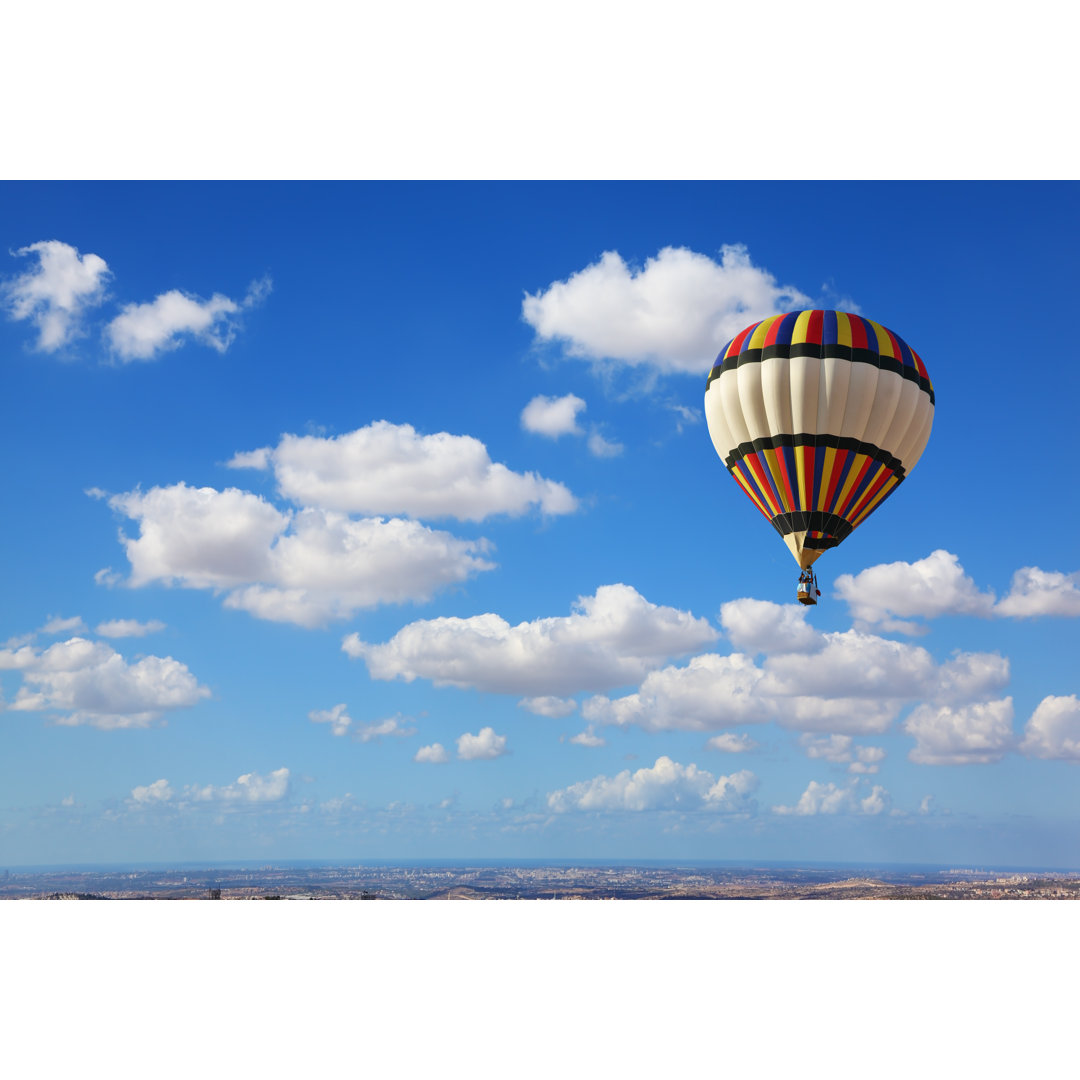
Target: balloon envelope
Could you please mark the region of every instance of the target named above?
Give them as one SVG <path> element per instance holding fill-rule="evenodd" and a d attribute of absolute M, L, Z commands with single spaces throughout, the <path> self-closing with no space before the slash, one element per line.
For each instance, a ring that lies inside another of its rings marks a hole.
<path fill-rule="evenodd" d="M 772 316 L 746 328 L 721 351 L 709 375 L 705 395 L 705 413 L 713 445 L 734 479 L 781 535 L 804 570 L 825 551 L 841 542 L 892 494 L 918 461 L 929 439 L 934 413 L 934 391 L 922 360 L 898 335 L 867 318 L 839 311 L 811 310 Z"/>

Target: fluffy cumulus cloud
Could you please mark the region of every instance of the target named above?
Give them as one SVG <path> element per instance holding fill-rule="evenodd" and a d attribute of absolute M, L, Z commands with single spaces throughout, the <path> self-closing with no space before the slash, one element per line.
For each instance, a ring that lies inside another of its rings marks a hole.
<path fill-rule="evenodd" d="M 450 761 L 450 755 L 444 746 L 440 743 L 435 743 L 420 747 L 416 752 L 414 756 L 414 761 L 423 763 L 440 764 Z"/>
<path fill-rule="evenodd" d="M 906 620 L 913 618 L 927 619 L 948 615 L 962 615 L 1025 618 L 1045 616 L 1080 617 L 1080 573 L 1069 574 L 1026 566 L 1014 573 L 1008 594 L 997 602 L 993 591 L 980 591 L 971 577 L 966 574 L 956 555 L 940 549 L 915 563 L 898 562 L 870 567 L 856 575 L 841 575 L 836 582 L 837 593 L 847 602 L 854 618 L 863 625 L 878 625 L 885 629 L 909 633 L 921 633 L 923 626 Z"/>
<path fill-rule="evenodd" d="M 85 312 L 103 303 L 107 283 L 111 275 L 104 259 L 94 254 L 81 255 L 75 247 L 55 239 L 32 244 L 13 252 L 18 257 L 37 257 L 36 266 L 0 287 L 0 300 L 11 319 L 31 321 L 38 333 L 37 350 L 54 353 L 84 333 L 82 323 Z"/>
<path fill-rule="evenodd" d="M 38 333 L 37 347 L 40 351 L 55 352 L 86 334 L 89 313 L 103 304 L 112 275 L 104 259 L 95 254 L 82 255 L 74 246 L 55 239 L 28 245 L 12 253 L 18 257 L 36 257 L 36 266 L 0 286 L 0 303 L 12 319 L 31 321 Z M 194 340 L 224 353 L 237 333 L 243 312 L 259 304 L 272 289 L 269 277 L 254 282 L 240 301 L 216 292 L 208 301 L 174 288 L 150 301 L 126 304 L 104 327 L 103 338 L 113 358 L 122 363 L 152 359 L 181 345 L 186 340 Z"/>
<path fill-rule="evenodd" d="M 582 431 L 577 422 L 577 414 L 587 408 L 585 400 L 571 393 L 558 398 L 539 395 L 530 400 L 521 413 L 521 425 L 524 430 L 555 439 L 567 434 L 580 435 Z"/>
<path fill-rule="evenodd" d="M 728 638 L 736 648 L 751 653 L 765 652 L 772 654 L 815 651 L 823 645 L 821 635 L 806 623 L 808 608 L 794 604 L 783 605 L 749 598 L 743 598 L 724 603 L 721 608 L 721 623 Z"/>
<path fill-rule="evenodd" d="M 773 712 L 768 702 L 754 692 L 763 675 L 750 658 L 741 654 L 726 656 L 706 654 L 692 658 L 685 667 L 670 666 L 648 673 L 637 692 L 614 699 L 596 695 L 585 702 L 581 710 L 586 719 L 598 723 L 624 726 L 635 725 L 650 731 L 675 730 L 709 731 L 724 727 L 765 721 L 772 718 Z"/>
<path fill-rule="evenodd" d="M 1080 701 L 1075 694 L 1067 696 L 1047 696 L 1039 704 L 1026 725 L 1024 736 L 1019 748 L 1025 755 L 1038 758 L 1080 761 Z"/>
<path fill-rule="evenodd" d="M 200 685 L 186 666 L 170 657 L 147 656 L 131 664 L 107 644 L 76 636 L 40 651 L 30 646 L 0 651 L 0 670 L 19 670 L 23 683 L 9 708 L 24 711 L 47 711 L 61 714 L 56 722 L 70 726 L 84 724 L 106 729 L 146 727 L 160 719 L 165 712 L 194 705 L 211 694 L 208 688 Z"/>
<path fill-rule="evenodd" d="M 1011 617 L 1025 618 L 1041 616 L 1053 616 L 1072 617 L 1080 616 L 1080 573 L 1068 574 L 1044 571 L 1036 567 L 1024 567 L 1014 574 L 1009 593 L 995 606 L 995 614 Z"/>
<path fill-rule="evenodd" d="M 1001 690 L 1009 682 L 1009 662 L 996 654 L 959 654 L 939 666 L 925 649 L 851 630 L 825 634 L 822 650 L 812 654 L 790 654 L 767 658 L 761 691 L 775 700 L 782 724 L 806 730 L 854 734 L 883 731 L 906 703 L 921 701 L 955 702 L 981 700 Z"/>
<path fill-rule="evenodd" d="M 427 600 L 437 590 L 494 566 L 481 555 L 489 548 L 485 540 L 466 541 L 406 519 L 351 519 L 337 513 L 313 509 L 284 514 L 258 495 L 234 489 L 195 488 L 180 484 L 112 496 L 109 506 L 139 523 L 138 537 L 120 536 L 132 569 L 128 583 L 136 588 L 153 582 L 226 591 L 225 605 L 266 619 L 315 626 L 382 603 Z"/>
<path fill-rule="evenodd" d="M 615 699 L 597 695 L 581 706 L 585 719 L 598 723 L 641 726 L 646 729 L 706 731 L 769 721 L 797 730 L 850 736 L 884 732 L 908 704 L 931 702 L 943 706 L 987 701 L 1009 683 L 1009 662 L 996 654 L 962 653 L 939 665 L 925 649 L 858 631 L 820 633 L 789 617 L 783 605 L 738 604 L 724 612 L 726 628 L 742 640 L 762 645 L 774 636 L 781 651 L 766 656 L 759 665 L 746 653 L 705 654 L 649 673 L 635 692 Z M 860 760 L 869 772 L 873 760 Z"/>
<path fill-rule="evenodd" d="M 425 678 L 438 685 L 531 696 L 566 696 L 582 690 L 601 690 L 638 680 L 666 659 L 687 653 L 718 637 L 707 621 L 679 609 L 652 604 L 629 585 L 617 584 L 599 587 L 593 596 L 580 597 L 570 615 L 544 618 L 512 626 L 493 612 L 466 618 L 441 618 L 410 623 L 384 644 L 369 644 L 352 633 L 343 640 L 343 651 L 364 660 L 372 677 L 380 680 Z"/>
<path fill-rule="evenodd" d="M 105 338 L 114 356 L 122 363 L 154 359 L 164 352 L 174 350 L 190 339 L 224 353 L 235 338 L 240 314 L 259 303 L 270 292 L 271 284 L 268 278 L 252 283 L 244 300 L 237 301 L 217 292 L 208 301 L 176 289 L 161 294 L 149 302 L 127 304 L 105 329 Z"/>
<path fill-rule="evenodd" d="M 919 706 L 910 713 L 903 725 L 905 732 L 916 739 L 916 744 L 909 754 L 909 759 L 920 764 L 937 765 L 985 764 L 1000 760 L 1015 744 L 1012 725 L 1014 712 L 1011 696 L 997 701 L 979 702 L 953 707 L 927 704 Z"/>
<path fill-rule="evenodd" d="M 457 740 L 457 751 L 459 759 L 468 761 L 477 760 L 489 760 L 508 754 L 507 739 L 506 735 L 497 735 L 491 727 L 484 727 L 477 734 L 463 733 Z"/>
<path fill-rule="evenodd" d="M 612 777 L 602 775 L 550 793 L 547 800 L 549 809 L 556 812 L 585 811 L 708 810 L 725 813 L 752 813 L 756 807 L 752 796 L 758 785 L 757 777 L 748 770 L 717 778 L 693 764 L 683 765 L 662 755 L 653 766 L 633 771 L 625 770 Z"/>
<path fill-rule="evenodd" d="M 724 344 L 749 323 L 780 311 L 809 306 L 809 298 L 793 287 L 778 285 L 772 273 L 754 265 L 746 248 L 738 244 L 722 247 L 720 262 L 685 248 L 666 247 L 639 269 L 632 268 L 616 251 L 604 252 L 598 261 L 535 294 L 525 294 L 523 316 L 541 341 L 561 341 L 570 355 L 593 360 L 648 366 L 658 371 L 702 374 Z"/>
<path fill-rule="evenodd" d="M 794 806 L 777 805 L 772 808 L 775 814 L 803 816 L 853 814 L 874 816 L 885 812 L 891 804 L 889 794 L 883 787 L 875 785 L 868 794 L 863 795 L 856 782 L 842 788 L 831 782 L 824 784 L 812 780 Z"/>
<path fill-rule="evenodd" d="M 367 426 L 337 437 L 283 435 L 276 447 L 238 454 L 228 463 L 235 468 L 272 468 L 281 495 L 304 506 L 348 513 L 407 516 L 421 519 L 448 518 L 476 521 L 498 514 L 518 516 L 537 508 L 546 515 L 569 514 L 578 508 L 577 500 L 565 485 L 531 473 L 519 473 L 492 461 L 484 444 L 473 437 L 443 432 L 422 436 L 411 425 L 377 421 Z"/>
<path fill-rule="evenodd" d="M 919 629 L 903 619 L 913 617 L 930 618 L 956 614 L 988 616 L 993 613 L 995 596 L 989 592 L 980 592 L 974 582 L 964 571 L 956 555 L 940 549 L 915 563 L 897 562 L 870 567 L 856 575 L 841 575 L 835 582 L 836 591 L 848 605 L 855 619 L 865 624 L 880 624 L 886 629 L 915 632 Z"/>

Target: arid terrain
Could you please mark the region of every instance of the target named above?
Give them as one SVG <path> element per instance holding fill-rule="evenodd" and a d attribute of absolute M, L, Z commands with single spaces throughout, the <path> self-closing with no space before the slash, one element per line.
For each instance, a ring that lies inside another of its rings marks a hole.
<path fill-rule="evenodd" d="M 0 899 L 220 899 L 224 900 L 287 899 L 394 900 L 619 899 L 682 900 L 821 899 L 1080 899 L 1080 873 L 965 869 L 740 866 L 574 865 L 360 865 L 326 867 L 274 865 L 241 868 L 35 869 L 0 871 Z"/>

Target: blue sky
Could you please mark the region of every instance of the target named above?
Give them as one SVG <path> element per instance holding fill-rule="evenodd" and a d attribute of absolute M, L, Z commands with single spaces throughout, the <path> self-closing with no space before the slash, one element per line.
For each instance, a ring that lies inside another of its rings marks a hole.
<path fill-rule="evenodd" d="M 812 859 L 1079 866 L 1080 687 L 1075 666 L 1080 589 L 1070 457 L 1078 376 L 1055 331 L 1071 324 L 1077 283 L 1077 187 L 1066 183 L 722 183 L 4 184 L 0 277 L 5 527 L 0 537 L 4 603 L 0 609 L 0 863 L 269 858 L 558 858 Z M 796 568 L 785 546 L 721 467 L 702 420 L 705 377 L 718 349 L 743 326 L 772 312 L 814 306 L 856 311 L 898 332 L 924 358 L 938 396 L 933 435 L 912 477 L 862 528 L 817 563 L 823 602 L 809 614 L 793 602 Z"/>

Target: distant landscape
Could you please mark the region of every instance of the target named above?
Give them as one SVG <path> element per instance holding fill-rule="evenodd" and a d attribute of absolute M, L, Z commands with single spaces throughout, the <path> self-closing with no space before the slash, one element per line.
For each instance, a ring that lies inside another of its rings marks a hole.
<path fill-rule="evenodd" d="M 952 900 L 993 899 L 1080 899 L 1080 871 L 892 866 L 813 865 L 663 865 L 656 863 L 502 863 L 458 864 L 427 862 L 423 863 L 320 866 L 297 864 L 247 866 L 30 868 L 0 870 L 0 899 L 173 900 L 514 900 L 670 900 L 835 899 Z"/>

